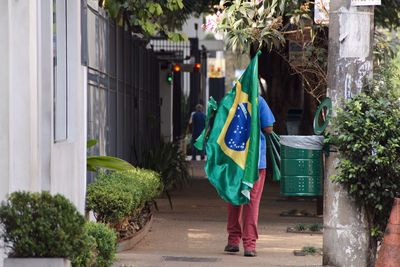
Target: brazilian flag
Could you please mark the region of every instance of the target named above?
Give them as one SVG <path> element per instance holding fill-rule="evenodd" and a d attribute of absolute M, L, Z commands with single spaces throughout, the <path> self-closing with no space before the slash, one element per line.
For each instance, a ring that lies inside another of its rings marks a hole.
<path fill-rule="evenodd" d="M 224 97 L 221 101 L 216 112 L 212 128 L 209 134 L 206 147 L 207 159 L 205 170 L 210 181 L 214 186 L 222 199 L 235 205 L 239 205 L 248 203 L 250 199 L 250 191 L 258 177 L 258 173 L 260 137 L 260 125 L 258 101 L 259 90 L 258 75 L 258 60 L 259 52 L 253 59 L 237 83 Z"/>

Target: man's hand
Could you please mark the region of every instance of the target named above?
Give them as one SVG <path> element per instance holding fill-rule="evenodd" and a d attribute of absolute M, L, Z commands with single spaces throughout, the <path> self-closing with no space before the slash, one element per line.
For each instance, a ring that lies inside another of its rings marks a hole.
<path fill-rule="evenodd" d="M 273 130 L 273 126 L 268 126 L 264 128 L 263 129 L 264 133 L 269 134 L 271 134 Z"/>

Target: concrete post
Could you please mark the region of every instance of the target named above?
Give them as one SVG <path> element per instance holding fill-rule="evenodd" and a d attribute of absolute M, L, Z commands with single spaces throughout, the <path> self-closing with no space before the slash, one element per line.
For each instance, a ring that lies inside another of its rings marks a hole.
<path fill-rule="evenodd" d="M 360 92 L 366 81 L 372 79 L 373 21 L 373 7 L 351 7 L 351 0 L 335 0 L 330 2 L 329 50 L 328 63 L 328 96 L 332 99 L 334 111 L 339 107 L 343 99 L 348 99 Z M 327 159 L 325 169 L 326 177 L 324 185 L 324 214 L 323 261 L 324 265 L 332 265 L 340 267 L 360 267 L 371 266 L 368 249 L 370 237 L 367 227 L 368 225 L 364 211 L 357 208 L 354 201 L 340 185 L 331 182 L 330 177 L 336 174 L 336 168 L 338 161 L 338 153 L 331 153 Z"/>

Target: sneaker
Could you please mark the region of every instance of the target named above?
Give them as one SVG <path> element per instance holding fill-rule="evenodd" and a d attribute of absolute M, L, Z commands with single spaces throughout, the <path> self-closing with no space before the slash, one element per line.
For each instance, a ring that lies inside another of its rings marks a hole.
<path fill-rule="evenodd" d="M 255 250 L 251 251 L 245 251 L 244 254 L 245 257 L 253 257 L 257 256 L 257 254 Z"/>
<path fill-rule="evenodd" d="M 239 252 L 239 246 L 235 245 L 232 245 L 228 244 L 227 246 L 226 244 L 224 251 L 227 252 L 232 252 L 230 253 L 235 252 Z"/>

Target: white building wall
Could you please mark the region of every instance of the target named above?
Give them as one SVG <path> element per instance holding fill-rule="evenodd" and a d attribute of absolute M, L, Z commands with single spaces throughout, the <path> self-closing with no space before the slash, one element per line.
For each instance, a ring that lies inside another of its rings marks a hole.
<path fill-rule="evenodd" d="M 67 47 L 68 51 L 67 55 L 68 61 L 67 67 L 68 77 L 68 139 L 62 142 L 53 143 L 51 154 L 51 192 L 56 193 L 62 193 L 74 202 L 82 213 L 84 209 L 86 186 L 86 121 L 87 117 L 86 110 L 86 71 L 81 62 L 81 30 L 80 1 L 67 1 L 68 5 L 67 30 Z"/>
<path fill-rule="evenodd" d="M 2 39 L 0 42 L 0 56 L 1 60 L 0 69 L 0 110 L 0 199 L 3 199 L 8 192 L 9 188 L 10 164 L 9 158 L 10 148 L 10 136 L 9 127 L 10 123 L 9 119 L 10 109 L 10 98 L 9 89 L 10 85 L 9 68 L 9 62 L 10 58 L 9 51 L 10 51 L 9 44 L 9 15 L 9 6 L 8 1 L 0 1 L 0 10 L 4 11 L 0 18 L 0 35 Z"/>
<path fill-rule="evenodd" d="M 194 16 L 191 16 L 184 24 L 182 27 L 182 32 L 186 34 L 189 38 L 193 38 L 198 37 L 200 41 L 201 40 L 204 38 L 205 34 L 204 30 L 202 28 L 203 20 L 203 16 L 198 17 L 198 18 Z M 196 23 L 198 26 L 198 28 L 196 32 L 195 25 Z"/>
<path fill-rule="evenodd" d="M 68 41 L 67 45 L 68 83 L 68 139 L 58 143 L 54 143 L 53 57 L 52 0 L 31 0 L 27 1 L 1 0 L 0 5 L 2 12 L 0 19 L 0 136 L 0 201 L 5 199 L 8 193 L 19 190 L 40 191 L 45 190 L 54 193 L 61 193 L 70 199 L 83 214 L 84 210 L 86 184 L 86 71 L 81 62 L 81 56 L 80 1 L 68 1 Z M 1 250 L 0 252 L 0 267 L 3 265 Z"/>

